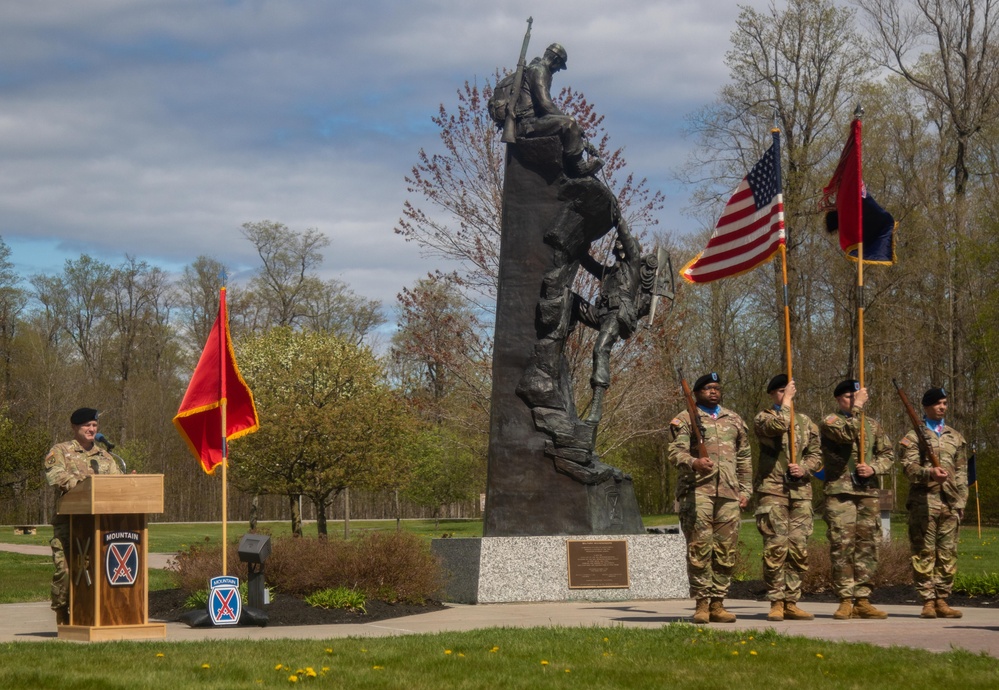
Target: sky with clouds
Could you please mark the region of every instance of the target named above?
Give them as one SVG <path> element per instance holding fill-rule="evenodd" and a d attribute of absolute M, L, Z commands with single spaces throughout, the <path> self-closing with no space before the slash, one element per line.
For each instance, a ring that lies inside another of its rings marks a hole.
<path fill-rule="evenodd" d="M 529 59 L 557 40 L 568 49 L 568 70 L 555 76 L 554 89 L 568 84 L 583 92 L 604 116 L 612 146 L 623 146 L 631 169 L 668 197 L 661 226 L 676 233 L 693 230 L 696 222 L 679 215 L 690 194 L 670 177 L 694 144 L 681 136 L 685 116 L 712 100 L 727 79 L 724 57 L 738 12 L 732 0 L 547 0 L 542 3 L 518 0 L 364 0 L 32 0 L 0 4 L 0 235 L 11 248 L 14 265 L 22 275 L 54 272 L 81 252 L 117 264 L 127 254 L 176 272 L 202 254 L 218 258 L 237 268 L 235 278 L 247 277 L 257 262 L 252 247 L 239 233 L 243 222 L 270 219 L 296 230 L 316 228 L 330 237 L 322 277 L 344 279 L 357 293 L 392 306 L 396 293 L 436 266 L 393 232 L 407 195 L 404 180 L 420 149 L 439 150 L 436 130 L 430 119 L 440 103 L 451 105 L 462 82 L 490 77 L 497 67 L 514 67 L 529 14 L 534 17 Z M 743 2 L 765 9 L 767 2 Z"/>

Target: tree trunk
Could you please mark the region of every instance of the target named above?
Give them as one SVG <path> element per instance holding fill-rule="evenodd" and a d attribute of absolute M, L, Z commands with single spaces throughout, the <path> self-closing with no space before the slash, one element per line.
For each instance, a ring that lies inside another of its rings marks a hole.
<path fill-rule="evenodd" d="M 394 498 L 396 517 L 396 531 L 399 532 L 401 531 L 401 506 L 399 494 L 399 490 L 395 488 L 394 494 Z"/>
<path fill-rule="evenodd" d="M 295 494 L 289 495 L 289 500 L 291 511 L 292 534 L 296 537 L 303 537 L 303 532 L 301 514 L 301 507 L 299 501 L 299 495 Z"/>
<path fill-rule="evenodd" d="M 344 540 L 349 539 L 350 531 L 350 496 L 349 487 L 343 490 L 344 498 Z"/>
<path fill-rule="evenodd" d="M 259 494 L 254 494 L 251 503 L 250 510 L 249 525 L 250 531 L 255 531 L 257 528 L 259 508 Z"/>
<path fill-rule="evenodd" d="M 326 518 L 327 501 L 326 497 L 319 499 L 314 499 L 314 504 L 316 512 L 317 528 L 318 534 L 321 539 L 325 539 L 328 537 L 327 516 Z"/>

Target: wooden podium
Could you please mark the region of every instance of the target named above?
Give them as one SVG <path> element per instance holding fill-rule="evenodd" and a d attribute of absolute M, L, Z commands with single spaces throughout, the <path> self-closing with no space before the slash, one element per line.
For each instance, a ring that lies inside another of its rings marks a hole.
<path fill-rule="evenodd" d="M 57 513 L 70 516 L 70 543 L 65 546 L 70 578 L 70 624 L 58 626 L 58 638 L 87 641 L 166 638 L 166 626 L 162 623 L 148 623 L 147 541 L 146 514 L 163 512 L 163 475 L 92 475 L 60 498 Z"/>

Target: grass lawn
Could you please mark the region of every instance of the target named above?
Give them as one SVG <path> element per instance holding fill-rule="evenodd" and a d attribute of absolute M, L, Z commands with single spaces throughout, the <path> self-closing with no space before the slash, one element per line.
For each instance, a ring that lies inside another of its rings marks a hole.
<path fill-rule="evenodd" d="M 228 641 L 209 641 L 193 643 L 137 642 L 78 644 L 54 642 L 0 644 L 0 686 L 40 688 L 151 687 L 245 688 L 303 686 L 358 688 L 653 688 L 735 688 L 742 690 L 789 688 L 862 688 L 935 687 L 993 688 L 999 673 L 999 659 L 958 651 L 936 654 L 918 650 L 785 637 L 769 631 L 726 632 L 673 623 L 658 629 L 610 628 L 571 628 L 499 629 L 369 639 Z"/>

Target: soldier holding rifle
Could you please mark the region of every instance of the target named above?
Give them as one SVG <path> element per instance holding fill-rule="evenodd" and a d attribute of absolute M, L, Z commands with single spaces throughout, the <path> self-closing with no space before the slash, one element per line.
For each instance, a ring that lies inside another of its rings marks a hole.
<path fill-rule="evenodd" d="M 689 407 L 670 422 L 671 441 L 669 448 L 670 462 L 678 469 L 677 496 L 680 506 L 680 522 L 687 544 L 687 566 L 691 595 L 697 601 L 693 623 L 734 622 L 737 617 L 724 608 L 723 601 L 728 592 L 736 556 L 741 509 L 745 508 L 751 495 L 752 458 L 746 424 L 738 414 L 721 406 L 721 386 L 718 374 L 712 372 L 695 380 L 692 394 L 681 374 L 681 383 Z"/>
<path fill-rule="evenodd" d="M 763 562 L 763 577 L 771 604 L 768 621 L 812 620 L 815 616 L 797 607 L 801 595 L 802 576 L 808 569 L 807 542 L 813 531 L 812 493 L 810 475 L 821 467 L 821 457 L 818 428 L 806 415 L 794 413 L 794 458 L 789 457 L 789 432 L 791 428 L 792 404 L 796 391 L 795 382 L 782 373 L 771 379 L 767 387 L 773 406 L 755 416 L 754 427 L 760 450 L 759 461 L 754 481 L 754 489 L 758 499 L 756 514 L 757 527 L 764 539 Z"/>
<path fill-rule="evenodd" d="M 873 587 L 872 582 L 878 559 L 877 544 L 880 533 L 878 475 L 888 473 L 892 465 L 891 443 L 879 423 L 874 418 L 860 414 L 868 399 L 868 391 L 855 380 L 847 378 L 835 387 L 834 395 L 840 410 L 825 417 L 820 425 L 821 447 L 825 476 L 825 511 L 834 589 L 841 602 L 832 618 L 839 620 L 852 618 L 869 619 L 884 619 L 888 614 L 870 604 L 869 597 Z M 864 434 L 859 433 L 862 420 L 864 424 Z M 864 446 L 862 450 L 858 447 L 862 438 Z"/>
<path fill-rule="evenodd" d="M 907 509 L 914 584 L 923 602 L 920 618 L 960 618 L 962 613 L 948 605 L 946 599 L 951 593 L 956 572 L 959 529 L 968 495 L 966 441 L 959 432 L 945 423 L 948 401 L 944 388 L 930 388 L 922 397 L 924 417 L 920 421 L 900 386 L 896 385 L 914 428 L 901 440 L 898 449 L 898 457 L 910 484 Z"/>

